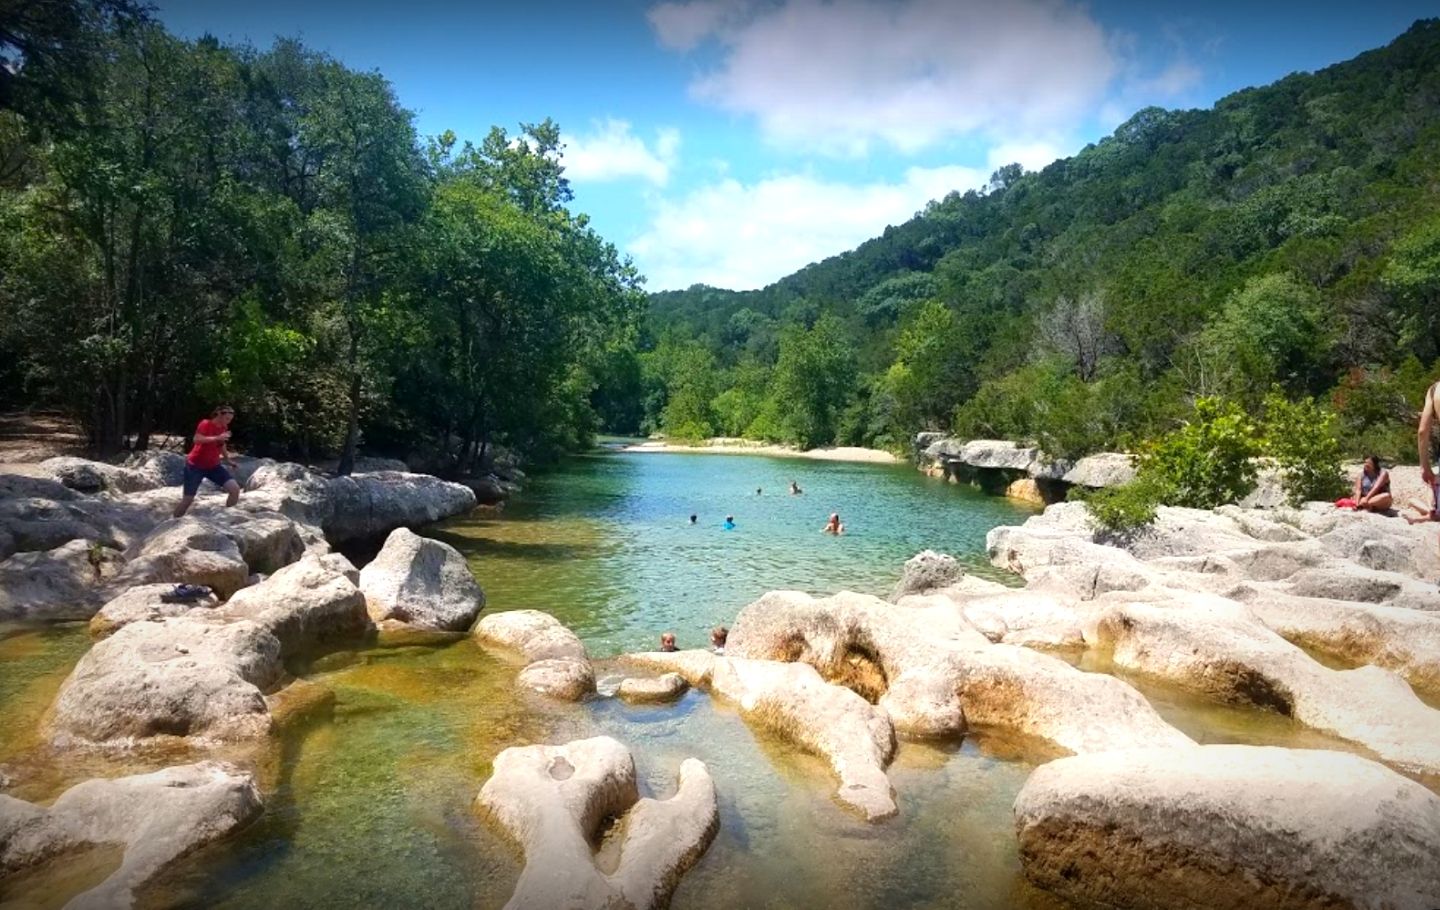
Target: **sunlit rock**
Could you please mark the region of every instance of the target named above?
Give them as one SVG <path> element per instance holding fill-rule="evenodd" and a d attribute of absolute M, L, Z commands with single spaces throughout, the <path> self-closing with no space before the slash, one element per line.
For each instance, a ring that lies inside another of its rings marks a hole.
<path fill-rule="evenodd" d="M 595 676 L 583 644 L 576 635 L 548 613 L 534 610 L 518 610 L 492 614 L 483 618 L 475 627 L 472 635 L 485 646 L 498 649 L 506 655 L 517 657 L 524 666 L 517 679 L 519 684 L 548 697 L 577 701 L 594 692 L 596 687 Z"/>
<path fill-rule="evenodd" d="M 1344 753 L 1217 744 L 1184 750 L 1152 749 L 1064 758 L 1039 767 L 1015 800 L 1015 817 L 1022 867 L 1030 881 L 1075 902 L 1124 908 L 1351 907 L 1427 910 L 1440 904 L 1440 796 L 1376 763 Z"/>
<path fill-rule="evenodd" d="M 92 635 L 99 638 L 112 634 L 120 628 L 134 622 L 153 621 L 165 618 L 185 615 L 193 611 L 211 611 L 220 603 L 213 593 L 205 593 L 183 600 L 172 598 L 175 585 L 167 583 L 135 586 L 109 601 L 91 619 L 89 626 Z"/>
<path fill-rule="evenodd" d="M 475 804 L 483 814 L 521 844 L 526 864 L 507 908 L 577 910 L 606 907 L 648 910 L 666 906 L 678 881 L 707 849 L 719 825 L 715 788 L 704 763 L 692 758 L 681 763 L 677 792 L 665 801 L 638 797 L 633 760 L 626 748 L 612 738 L 601 737 L 554 746 L 538 745 L 505 749 L 493 762 L 494 773 L 481 790 Z M 602 872 L 592 844 L 600 838 L 602 824 L 618 818 L 604 845 L 613 872 Z"/>
<path fill-rule="evenodd" d="M 332 554 L 325 557 L 309 555 L 273 574 L 259 584 L 245 588 L 228 601 L 218 613 L 225 619 L 249 620 L 269 632 L 280 642 L 283 656 L 297 655 L 320 646 L 361 639 L 375 631 L 366 609 L 365 597 L 344 569 L 353 569 L 343 556 Z"/>
<path fill-rule="evenodd" d="M 660 703 L 674 701 L 683 695 L 690 686 L 680 674 L 673 672 L 668 672 L 654 678 L 632 677 L 621 680 L 616 693 L 624 701 L 639 703 Z"/>
<path fill-rule="evenodd" d="M 360 583 L 371 618 L 377 622 L 392 618 L 421 628 L 452 631 L 468 631 L 484 604 L 484 594 L 474 578 L 463 556 L 453 547 L 443 542 L 420 537 L 404 527 L 391 532 L 379 554 L 360 572 Z"/>

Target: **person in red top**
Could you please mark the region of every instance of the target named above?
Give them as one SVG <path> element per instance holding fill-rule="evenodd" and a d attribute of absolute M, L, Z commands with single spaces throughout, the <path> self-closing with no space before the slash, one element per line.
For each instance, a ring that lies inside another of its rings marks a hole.
<path fill-rule="evenodd" d="M 211 417 L 200 421 L 193 437 L 193 446 L 186 460 L 183 482 L 183 497 L 172 514 L 177 518 L 183 516 L 193 503 L 202 481 L 207 479 L 224 490 L 228 495 L 226 506 L 231 508 L 239 501 L 240 487 L 222 463 L 229 455 L 226 445 L 231 436 L 229 428 L 234 416 L 234 409 L 228 406 L 221 406 L 215 410 Z"/>

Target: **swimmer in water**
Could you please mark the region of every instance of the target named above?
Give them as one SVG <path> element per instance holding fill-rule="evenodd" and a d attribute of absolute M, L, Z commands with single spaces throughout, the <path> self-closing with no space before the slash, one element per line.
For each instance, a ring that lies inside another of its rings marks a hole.
<path fill-rule="evenodd" d="M 801 495 L 803 491 L 801 489 L 796 482 L 792 480 L 790 483 L 790 495 Z"/>
<path fill-rule="evenodd" d="M 660 638 L 660 650 L 663 652 L 675 652 L 679 650 L 676 643 L 676 638 L 673 632 L 664 632 Z"/>
<path fill-rule="evenodd" d="M 697 523 L 698 517 L 697 515 L 692 513 L 689 517 L 689 524 L 693 526 Z"/>
<path fill-rule="evenodd" d="M 832 534 L 837 536 L 844 533 L 844 526 L 839 517 L 838 513 L 832 513 L 822 531 L 822 533 Z"/>
<path fill-rule="evenodd" d="M 710 635 L 713 652 L 718 655 L 724 655 L 726 643 L 728 636 L 728 629 L 723 626 L 718 626 L 711 630 Z"/>
<path fill-rule="evenodd" d="M 736 529 L 736 524 L 732 515 L 727 515 L 722 526 L 724 530 L 728 531 Z"/>

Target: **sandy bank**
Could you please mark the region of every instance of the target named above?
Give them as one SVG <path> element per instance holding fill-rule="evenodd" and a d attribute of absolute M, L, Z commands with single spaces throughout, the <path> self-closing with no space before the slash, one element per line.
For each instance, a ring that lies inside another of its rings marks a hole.
<path fill-rule="evenodd" d="M 783 445 L 767 444 L 732 438 L 716 438 L 692 445 L 653 440 L 615 447 L 616 451 L 636 453 L 744 454 L 802 458 L 814 460 L 877 463 L 899 463 L 901 459 L 886 451 L 859 447 L 830 447 L 805 450 Z"/>

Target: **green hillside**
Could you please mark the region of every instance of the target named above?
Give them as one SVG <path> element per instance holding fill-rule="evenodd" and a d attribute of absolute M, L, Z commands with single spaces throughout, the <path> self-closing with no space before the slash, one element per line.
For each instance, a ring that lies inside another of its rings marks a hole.
<path fill-rule="evenodd" d="M 1413 451 L 1412 411 L 1440 356 L 1440 21 L 1426 19 L 1387 46 L 1323 70 L 1235 93 L 1208 110 L 1142 109 L 1107 138 L 1034 174 L 1012 165 L 997 171 L 984 191 L 950 195 L 856 249 L 805 268 L 760 291 L 732 292 L 702 286 L 651 295 L 644 349 L 636 363 L 614 363 L 599 408 L 617 429 L 659 429 L 678 436 L 745 435 L 811 444 L 838 443 L 899 447 L 918 429 L 1030 439 L 1067 454 L 1127 443 L 1169 428 L 1201 395 L 1225 395 L 1253 408 L 1276 386 L 1292 398 L 1315 397 L 1337 410 L 1351 446 L 1399 456 Z"/>

